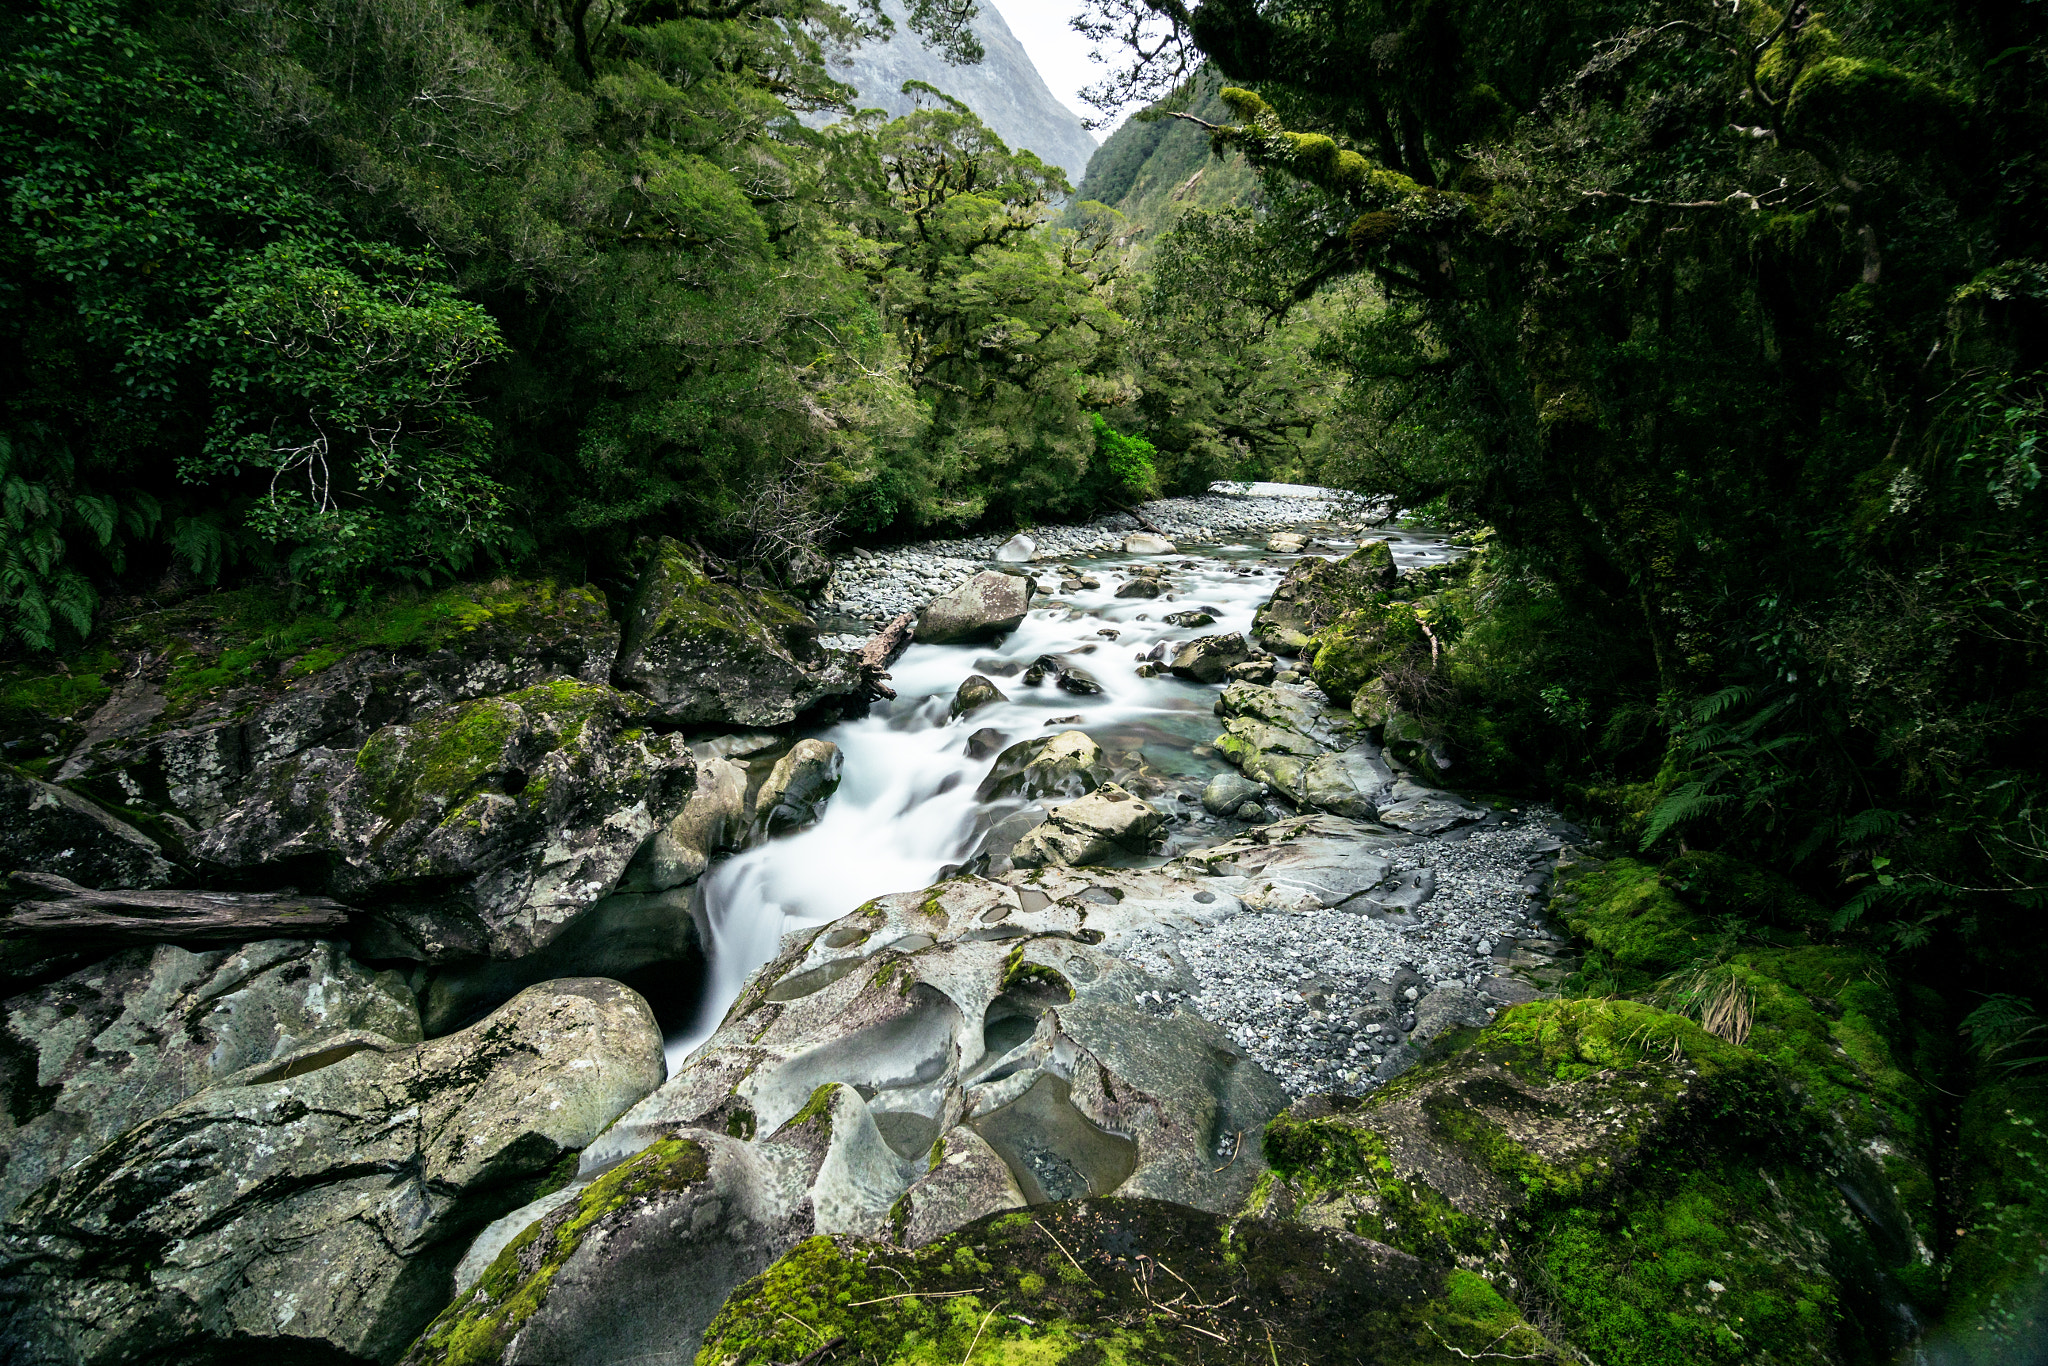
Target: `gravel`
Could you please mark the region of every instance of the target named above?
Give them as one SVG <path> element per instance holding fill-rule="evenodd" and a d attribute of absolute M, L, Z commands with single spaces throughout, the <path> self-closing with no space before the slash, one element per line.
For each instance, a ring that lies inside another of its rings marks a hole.
<path fill-rule="evenodd" d="M 911 612 L 989 565 L 1008 535 L 991 535 L 934 540 L 897 547 L 855 550 L 840 559 L 815 608 L 828 622 L 839 618 L 845 635 L 854 636 L 853 621 L 876 629 L 900 613 Z M 1307 522 L 1330 522 L 1360 529 L 1383 513 L 1340 491 L 1327 491 L 1319 496 L 1242 496 L 1226 493 L 1156 500 L 1140 505 L 1146 520 L 1179 544 L 1212 544 L 1296 528 Z M 1037 545 L 1036 563 L 1119 549 L 1125 536 L 1145 528 L 1130 514 L 1116 513 L 1085 523 L 1037 528 L 1027 533 Z M 835 637 L 827 645 L 845 644 Z"/>

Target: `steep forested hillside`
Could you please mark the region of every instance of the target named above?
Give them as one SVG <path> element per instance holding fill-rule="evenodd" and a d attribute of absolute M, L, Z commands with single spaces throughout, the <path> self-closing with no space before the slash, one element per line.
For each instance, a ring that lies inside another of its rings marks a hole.
<path fill-rule="evenodd" d="M 1217 157 L 1199 125 L 1170 117 L 1173 112 L 1189 112 L 1212 122 L 1226 113 L 1219 96 L 1221 79 L 1206 70 L 1185 98 L 1176 96 L 1157 102 L 1125 122 L 1106 139 L 1089 163 L 1076 198 L 1102 202 L 1123 212 L 1136 241 L 1148 244 L 1190 208 L 1215 209 L 1253 202 L 1258 193 L 1258 180 L 1243 157 L 1233 152 Z"/>

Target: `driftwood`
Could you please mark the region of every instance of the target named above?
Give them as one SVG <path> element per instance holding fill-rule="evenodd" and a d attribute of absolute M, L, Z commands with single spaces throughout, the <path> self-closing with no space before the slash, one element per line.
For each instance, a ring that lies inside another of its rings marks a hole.
<path fill-rule="evenodd" d="M 1165 533 L 1159 526 L 1135 508 L 1122 509 L 1128 515 L 1138 522 L 1139 526 L 1150 533 L 1164 537 Z"/>
<path fill-rule="evenodd" d="M 868 640 L 856 653 L 866 694 L 871 698 L 894 700 L 898 694 L 884 682 L 890 677 L 887 669 L 911 644 L 914 632 L 914 616 L 906 613 L 899 616 Z"/>
<path fill-rule="evenodd" d="M 0 908 L 0 934 L 59 936 L 123 943 L 178 941 L 242 941 L 271 937 L 308 937 L 341 931 L 352 909 L 327 898 L 281 893 L 244 893 L 174 890 L 96 890 L 47 873 L 9 873 Z"/>

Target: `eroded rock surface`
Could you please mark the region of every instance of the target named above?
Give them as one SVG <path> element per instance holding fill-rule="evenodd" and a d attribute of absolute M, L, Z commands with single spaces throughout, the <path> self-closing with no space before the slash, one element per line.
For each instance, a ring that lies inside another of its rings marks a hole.
<path fill-rule="evenodd" d="M 126 950 L 69 976 L 6 1001 L 0 1062 L 0 1219 L 11 1213 L 27 1194 L 138 1124 L 236 1073 L 342 1038 L 391 1050 L 420 1040 L 420 1021 L 412 996 L 394 972 L 373 973 L 357 964 L 336 943 L 271 940 L 197 954 L 172 944 Z"/>
<path fill-rule="evenodd" d="M 184 1360 L 282 1351 L 392 1359 L 447 1300 L 448 1275 L 476 1230 L 531 1196 L 549 1172 L 662 1080 L 661 1037 L 643 1001 L 615 983 L 583 978 L 532 989 L 461 1034 L 408 1046 L 361 1030 L 324 1039 L 257 1063 L 128 1130 L 22 1204 L 0 1240 L 0 1352 L 15 1360 L 97 1363 L 155 1357 Z"/>
<path fill-rule="evenodd" d="M 47 783 L 9 766 L 0 765 L 0 873 L 18 869 L 56 875 L 89 887 L 135 889 L 164 887 L 176 879 L 176 870 L 158 842 L 72 791 Z"/>

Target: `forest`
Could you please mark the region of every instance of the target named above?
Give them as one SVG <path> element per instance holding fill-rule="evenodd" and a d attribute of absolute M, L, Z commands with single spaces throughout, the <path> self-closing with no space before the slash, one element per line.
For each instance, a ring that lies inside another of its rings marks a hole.
<path fill-rule="evenodd" d="M 860 111 L 829 54 L 891 33 L 880 0 L 23 0 L 0 19 L 0 728 L 28 735 L 95 671 L 110 623 L 212 590 L 263 585 L 285 620 L 349 621 L 407 594 L 518 575 L 630 594 L 653 536 L 673 537 L 751 586 L 809 593 L 849 549 L 1066 523 L 1239 479 L 1341 487 L 1472 546 L 1466 578 L 1423 603 L 1366 601 L 1315 627 L 1314 680 L 1341 706 L 1371 687 L 1454 761 L 1432 776 L 1471 794 L 1558 802 L 1699 907 L 1709 942 L 1671 973 L 1751 975 L 1758 946 L 1849 946 L 1913 1046 L 1913 1124 L 1944 1138 L 1922 1236 L 1935 1271 L 1907 1290 L 1928 1320 L 1991 1324 L 2020 1362 L 2048 1338 L 2036 1285 L 2048 1247 L 2048 659 L 2048 4 L 1901 0 L 1084 0 L 1076 24 L 1108 58 L 1092 95 L 1104 116 L 1137 107 L 1077 185 L 934 87 L 901 119 Z M 958 62 L 977 61 L 972 0 L 915 0 L 907 27 Z M 1579 983 L 1597 998 L 1652 990 L 1611 945 Z"/>

